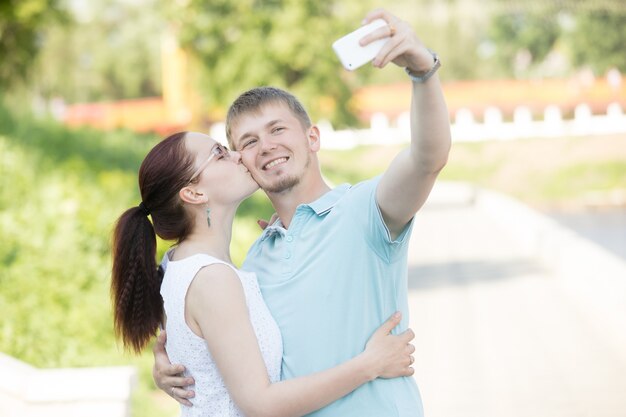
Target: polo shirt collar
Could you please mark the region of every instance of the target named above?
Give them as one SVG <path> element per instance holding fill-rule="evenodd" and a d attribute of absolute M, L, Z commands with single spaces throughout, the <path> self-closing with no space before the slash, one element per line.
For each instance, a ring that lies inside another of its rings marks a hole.
<path fill-rule="evenodd" d="M 305 205 L 308 206 L 319 216 L 329 211 L 346 192 L 350 188 L 350 184 L 342 184 L 336 187 L 319 198 L 313 202 Z"/>
<path fill-rule="evenodd" d="M 320 216 L 332 209 L 339 199 L 347 192 L 351 185 L 346 183 L 336 187 L 313 202 L 308 204 L 304 204 L 301 206 L 308 206 L 319 216 Z M 272 224 L 267 226 L 261 236 L 261 240 L 265 240 L 269 237 L 279 235 L 282 237 L 286 235 L 286 230 L 280 219 L 278 219 Z"/>
<path fill-rule="evenodd" d="M 262 241 L 269 237 L 273 237 L 277 235 L 284 237 L 286 233 L 286 230 L 283 225 L 280 219 L 278 219 L 272 224 L 267 226 L 264 230 L 261 236 Z"/>

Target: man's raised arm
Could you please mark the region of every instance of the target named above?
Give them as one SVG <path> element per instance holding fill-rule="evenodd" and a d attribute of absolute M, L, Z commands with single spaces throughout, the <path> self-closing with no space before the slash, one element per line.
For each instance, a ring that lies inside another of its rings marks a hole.
<path fill-rule="evenodd" d="M 411 143 L 409 148 L 398 155 L 384 174 L 378 187 L 376 198 L 387 226 L 394 237 L 398 235 L 426 200 L 440 171 L 446 164 L 451 143 L 449 117 L 440 82 L 436 73 L 439 64 L 437 56 L 424 46 L 408 23 L 401 20 L 384 10 L 378 8 L 367 15 L 365 23 L 381 17 L 389 24 L 363 39 L 362 45 L 381 37 L 390 36 L 390 40 L 385 45 L 373 62 L 374 66 L 383 67 L 390 62 L 407 69 L 407 77 L 412 78 L 412 99 L 410 116 L 411 124 Z"/>

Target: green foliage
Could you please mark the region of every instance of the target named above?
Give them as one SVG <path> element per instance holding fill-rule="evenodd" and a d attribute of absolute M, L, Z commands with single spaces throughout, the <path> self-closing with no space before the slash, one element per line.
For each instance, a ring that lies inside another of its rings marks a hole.
<path fill-rule="evenodd" d="M 25 80 L 31 69 L 32 63 L 40 48 L 42 31 L 47 23 L 65 16 L 58 0 L 9 0 L 0 2 L 0 55 L 1 59 L 0 70 L 0 89 L 4 89 L 12 83 Z"/>
<path fill-rule="evenodd" d="M 123 131 L 105 133 L 88 130 L 69 130 L 51 122 L 15 116 L 0 105 L 0 229 L 4 233 L 0 243 L 0 310 L 3 314 L 0 320 L 0 351 L 39 367 L 90 366 L 132 364 L 140 368 L 140 380 L 135 399 L 135 416 L 158 416 L 164 410 L 170 415 L 176 414 L 176 404 L 154 391 L 150 373 L 152 362 L 150 351 L 138 358 L 125 354 L 114 338 L 109 297 L 110 273 L 110 236 L 115 220 L 127 208 L 138 203 L 137 172 L 143 157 L 157 139 L 151 136 L 141 136 Z M 245 203 L 238 219 L 232 246 L 233 258 L 241 263 L 249 246 L 260 232 L 256 224 L 257 212 L 267 218 L 273 211 L 264 195 L 256 195 Z M 159 260 L 170 243 L 159 241 Z"/>
<path fill-rule="evenodd" d="M 538 64 L 552 51 L 565 52 L 564 56 L 572 61 L 572 69 L 590 66 L 598 76 L 613 67 L 626 72 L 626 56 L 623 50 L 623 41 L 626 35 L 626 6 L 620 0 L 602 0 L 591 2 L 583 0 L 555 1 L 530 1 L 523 3 L 513 3 L 499 0 L 491 3 L 493 7 L 492 15 L 484 37 L 496 47 L 493 59 L 499 66 L 501 73 L 508 76 L 527 77 Z"/>
<path fill-rule="evenodd" d="M 120 362 L 112 336 L 108 292 L 110 270 L 109 253 L 109 231 L 117 213 L 136 197 L 136 179 L 127 158 L 134 152 L 130 145 L 126 154 L 120 147 L 125 135 L 108 137 L 94 132 L 70 132 L 52 124 L 13 120 L 13 124 L 5 124 L 0 139 L 0 221 L 4 236 L 0 246 L 2 273 L 0 280 L 0 305 L 8 320 L 0 321 L 0 350 L 38 366 L 85 366 Z M 10 119 L 10 115 L 3 111 L 2 120 Z"/>
<path fill-rule="evenodd" d="M 335 39 L 356 27 L 366 12 L 381 4 L 368 0 L 276 0 L 260 2 L 251 0 L 186 1 L 146 0 L 95 0 L 87 2 L 68 2 L 60 0 L 0 1 L 0 89 L 15 88 L 15 83 L 30 74 L 28 92 L 46 100 L 62 97 L 67 102 L 102 101 L 161 95 L 161 42 L 163 33 L 174 33 L 192 57 L 189 88 L 205 99 L 196 106 L 195 96 L 191 107 L 202 109 L 201 119 L 220 119 L 233 98 L 246 89 L 260 85 L 274 85 L 288 89 L 301 98 L 315 120 L 329 119 L 335 127 L 352 126 L 357 124 L 350 99 L 354 90 L 366 84 L 406 81 L 405 75 L 399 68 L 387 68 L 382 71 L 366 66 L 352 73 L 341 68 L 330 47 Z M 411 24 L 426 45 L 438 51 L 444 63 L 441 73 L 444 80 L 516 76 L 520 78 L 549 74 L 564 76 L 588 65 L 599 75 L 612 66 L 626 72 L 626 58 L 622 46 L 626 28 L 626 7 L 622 0 L 586 0 L 509 2 L 504 0 L 467 1 L 398 0 L 384 7 Z"/>
<path fill-rule="evenodd" d="M 110 233 L 117 216 L 139 201 L 136 175 L 143 156 L 155 142 L 155 137 L 134 135 L 127 132 L 102 133 L 86 130 L 71 131 L 52 123 L 16 118 L 0 108 L 0 167 L 0 219 L 4 236 L 0 244 L 0 261 L 2 265 L 0 280 L 0 306 L 10 320 L 0 321 L 0 350 L 39 366 L 75 366 L 107 363 L 118 355 L 112 335 L 108 293 L 110 270 Z M 269 217 L 272 211 L 265 196 L 257 195 L 243 205 L 238 222 L 243 233 L 236 233 L 233 246 L 234 257 L 241 261 L 248 247 L 258 233 L 257 216 Z M 159 257 L 169 245 L 163 241 L 159 243 Z"/>
<path fill-rule="evenodd" d="M 47 120 L 37 121 L 26 117 L 15 118 L 5 110 L 0 109 L 0 133 L 9 136 L 18 143 L 21 148 L 26 148 L 40 159 L 40 163 L 46 164 L 45 169 L 57 169 L 68 172 L 78 172 L 82 175 L 93 176 L 103 172 L 114 172 L 119 170 L 131 172 L 137 170 L 143 157 L 151 145 L 155 143 L 156 138 L 148 135 L 140 135 L 127 131 L 118 131 L 110 134 L 88 129 L 70 130 L 55 122 Z"/>
<path fill-rule="evenodd" d="M 491 22 L 487 35 L 497 46 L 496 58 L 501 68 L 509 71 L 513 70 L 515 75 L 523 75 L 532 64 L 540 63 L 553 48 L 560 34 L 559 26 L 553 15 L 548 13 L 544 10 L 524 10 L 495 16 Z M 528 62 L 524 62 L 523 53 L 528 53 Z"/>
<path fill-rule="evenodd" d="M 272 85 L 288 89 L 302 99 L 314 119 L 327 118 L 340 125 L 355 121 L 347 104 L 351 94 L 349 76 L 359 76 L 359 74 L 346 74 L 339 64 L 330 46 L 334 40 L 358 26 L 366 11 L 367 4 L 332 0 L 278 0 L 263 2 L 248 0 L 227 0 L 215 1 L 191 0 L 184 3 L 168 2 L 170 20 L 176 24 L 176 33 L 182 45 L 195 56 L 202 66 L 201 91 L 212 107 L 225 108 L 243 91 L 261 85 Z"/>
<path fill-rule="evenodd" d="M 579 14 L 576 19 L 576 29 L 568 40 L 575 65 L 589 65 L 597 74 L 601 74 L 612 68 L 617 68 L 622 72 L 626 72 L 626 54 L 624 50 L 624 42 L 626 38 L 626 6 L 621 13 L 608 10 L 596 10 Z"/>
<path fill-rule="evenodd" d="M 43 50 L 39 57 L 34 86 L 38 94 L 45 98 L 63 97 L 67 102 L 80 102 L 135 98 L 160 95 L 161 87 L 160 35 L 164 26 L 162 16 L 155 7 L 155 0 L 139 0 L 131 2 L 120 0 L 96 0 L 82 6 L 72 23 L 50 25 L 43 43 Z"/>

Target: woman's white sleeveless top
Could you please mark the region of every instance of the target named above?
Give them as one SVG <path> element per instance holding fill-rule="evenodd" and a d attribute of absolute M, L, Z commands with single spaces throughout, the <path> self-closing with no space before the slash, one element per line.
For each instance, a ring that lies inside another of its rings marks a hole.
<path fill-rule="evenodd" d="M 185 374 L 195 378 L 195 386 L 189 387 L 195 391 L 195 396 L 192 400 L 193 407 L 181 406 L 181 416 L 223 417 L 243 416 L 229 394 L 207 347 L 205 340 L 193 333 L 185 322 L 185 301 L 189 286 L 201 268 L 216 263 L 228 265 L 239 277 L 244 291 L 250 318 L 271 382 L 276 382 L 280 380 L 282 354 L 282 340 L 280 332 L 262 297 L 255 274 L 239 270 L 223 261 L 205 254 L 199 254 L 177 261 L 167 261 L 167 254 L 164 260 L 165 273 L 160 291 L 163 298 L 167 320 L 166 324 L 167 340 L 166 349 L 171 362 L 182 364 L 187 368 Z"/>

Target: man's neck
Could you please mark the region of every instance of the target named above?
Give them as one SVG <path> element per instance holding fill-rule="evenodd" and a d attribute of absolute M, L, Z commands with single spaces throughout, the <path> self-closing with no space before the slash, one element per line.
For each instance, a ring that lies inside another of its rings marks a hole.
<path fill-rule="evenodd" d="M 280 193 L 269 193 L 267 194 L 284 227 L 288 228 L 295 213 L 297 207 L 302 204 L 307 204 L 313 202 L 331 190 L 331 189 L 321 178 L 313 184 L 307 186 L 306 184 L 300 184 L 287 191 Z"/>

